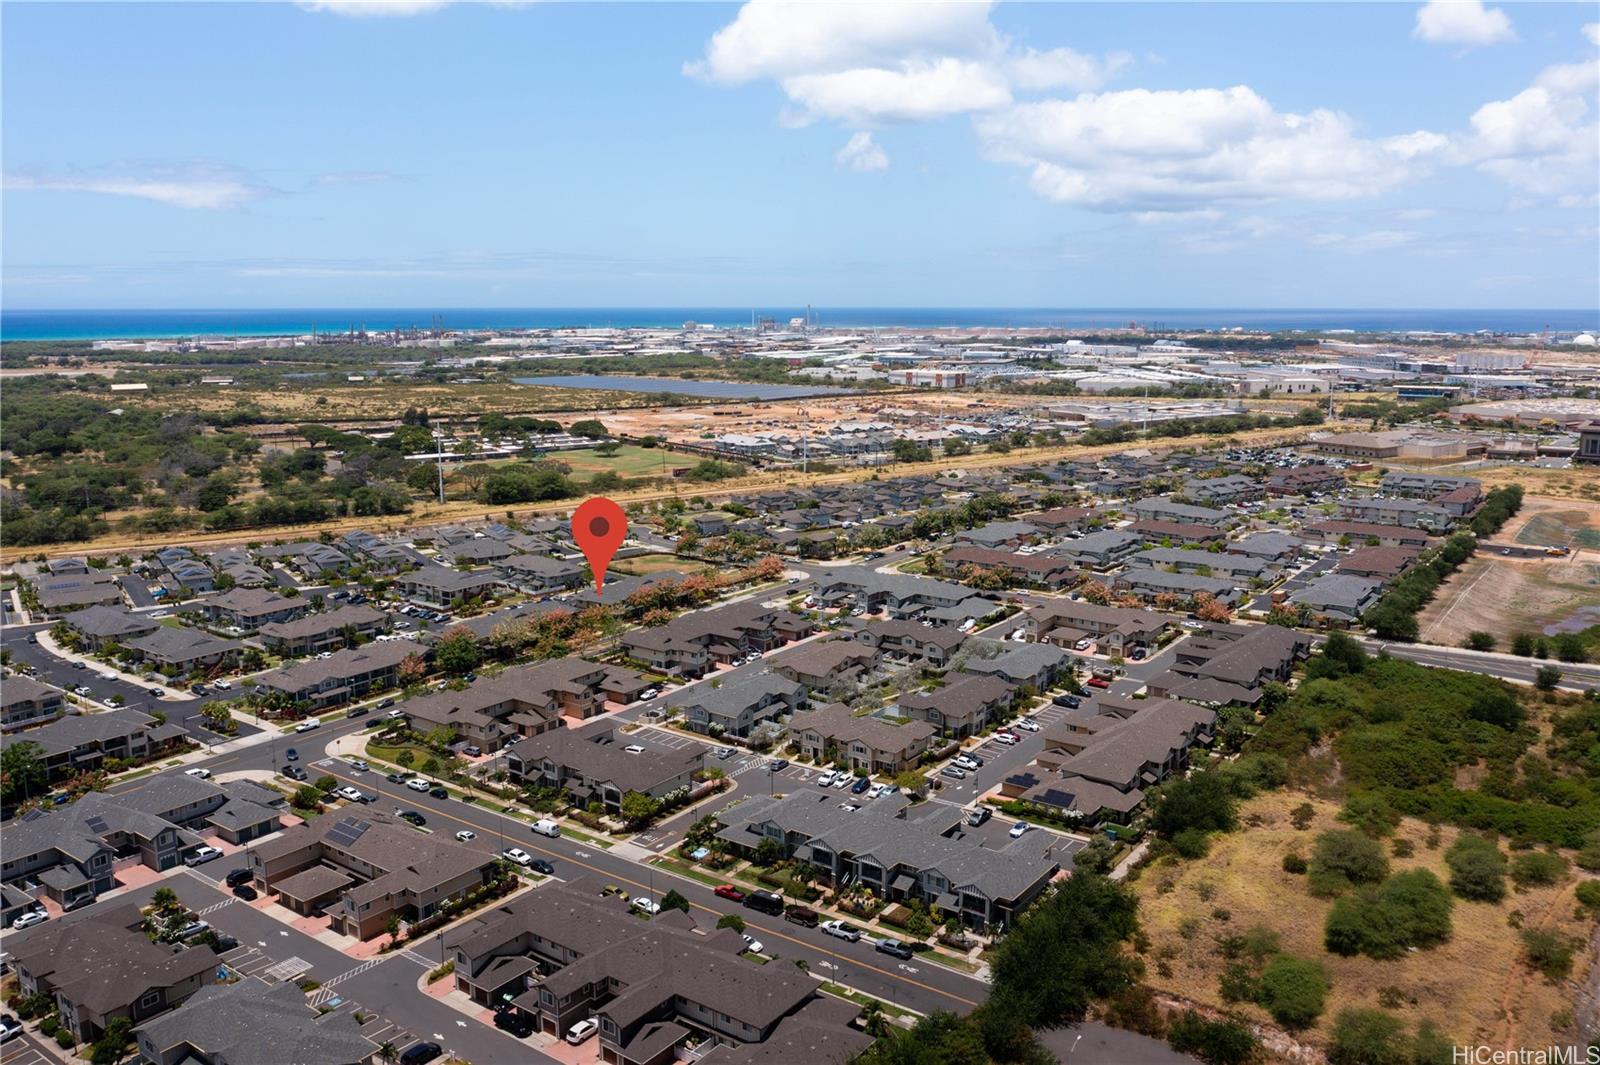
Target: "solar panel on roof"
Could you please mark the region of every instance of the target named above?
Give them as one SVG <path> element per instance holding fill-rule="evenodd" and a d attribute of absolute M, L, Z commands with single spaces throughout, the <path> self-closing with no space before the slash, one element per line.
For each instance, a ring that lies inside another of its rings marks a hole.
<path fill-rule="evenodd" d="M 97 833 L 102 833 L 107 831 L 109 826 L 102 816 L 97 814 L 86 819 L 85 823 L 88 828 Z"/>
<path fill-rule="evenodd" d="M 40 808 L 33 808 L 21 817 L 21 821 L 26 822 L 30 822 L 38 819 L 44 816 L 44 810 Z"/>

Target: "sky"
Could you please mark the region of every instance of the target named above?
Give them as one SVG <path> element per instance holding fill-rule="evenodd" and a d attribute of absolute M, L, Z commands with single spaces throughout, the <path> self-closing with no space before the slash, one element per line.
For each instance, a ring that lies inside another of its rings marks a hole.
<path fill-rule="evenodd" d="M 8 308 L 517 307 L 695 306 L 1592 308 L 1600 305 L 1600 9 L 1593 3 L 950 4 L 897 3 L 595 4 L 335 1 L 299 3 L 3 3 L 0 50 L 0 298 Z"/>

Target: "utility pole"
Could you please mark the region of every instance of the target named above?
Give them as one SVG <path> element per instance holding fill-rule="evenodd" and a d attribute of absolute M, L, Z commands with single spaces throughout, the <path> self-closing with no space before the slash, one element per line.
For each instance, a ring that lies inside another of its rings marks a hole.
<path fill-rule="evenodd" d="M 434 434 L 436 445 L 438 480 L 438 501 L 442 506 L 445 501 L 443 474 L 443 461 L 442 436 L 439 429 L 435 427 Z"/>

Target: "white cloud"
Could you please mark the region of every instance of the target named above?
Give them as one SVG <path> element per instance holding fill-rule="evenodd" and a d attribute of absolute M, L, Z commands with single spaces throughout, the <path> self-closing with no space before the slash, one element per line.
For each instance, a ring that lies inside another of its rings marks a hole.
<path fill-rule="evenodd" d="M 447 6 L 448 0 L 302 0 L 296 5 L 307 11 L 360 18 L 407 17 L 434 12 Z"/>
<path fill-rule="evenodd" d="M 1133 90 L 1027 103 L 977 118 L 976 125 L 987 154 L 995 160 L 1030 166 L 1033 191 L 1049 200 L 1104 211 L 1191 211 L 1218 204 L 1299 200 L 1342 200 L 1374 195 L 1409 178 L 1419 163 L 1443 149 L 1446 138 L 1424 131 L 1381 140 L 1361 139 L 1347 116 L 1321 109 L 1307 114 L 1281 113 L 1247 86 L 1225 89 Z"/>
<path fill-rule="evenodd" d="M 835 162 L 842 167 L 860 172 L 881 172 L 889 169 L 889 158 L 881 147 L 875 143 L 870 132 L 861 131 L 854 134 L 849 140 L 835 155 Z"/>
<path fill-rule="evenodd" d="M 1539 73 L 1533 85 L 1508 99 L 1488 102 L 1471 115 L 1471 134 L 1462 138 L 1457 150 L 1464 161 L 1475 163 L 1479 170 L 1505 182 L 1533 199 L 1519 198 L 1518 203 L 1549 202 L 1559 206 L 1584 207 L 1600 201 L 1600 122 L 1593 119 L 1593 99 L 1600 90 L 1600 58 L 1577 63 L 1552 65 Z"/>
<path fill-rule="evenodd" d="M 1596 46 L 1600 46 L 1600 22 L 1587 24 L 1584 26 L 1582 31 L 1589 41 Z"/>
<path fill-rule="evenodd" d="M 5 174 L 4 184 L 7 189 L 82 192 L 144 199 L 184 209 L 209 210 L 234 209 L 273 191 L 240 178 L 217 176 L 107 177 L 47 176 L 27 174 Z"/>
<path fill-rule="evenodd" d="M 777 82 L 791 103 L 779 120 L 790 127 L 826 119 L 858 127 L 885 122 L 923 121 L 1002 108 L 1012 103 L 1012 92 L 1059 88 L 1096 88 L 1132 60 L 1123 52 L 1101 59 L 1063 48 L 1044 51 L 1016 47 L 988 21 L 991 4 L 922 2 L 874 3 L 800 2 L 793 0 L 751 0 L 708 42 L 704 58 L 683 64 L 685 74 L 719 85 L 740 85 L 767 78 Z"/>
<path fill-rule="evenodd" d="M 1413 243 L 1420 235 L 1412 231 L 1396 230 L 1376 230 L 1358 234 L 1347 234 L 1334 232 L 1313 234 L 1306 238 L 1307 243 L 1315 247 L 1328 247 L 1351 253 L 1360 253 L 1387 250 Z"/>
<path fill-rule="evenodd" d="M 1430 0 L 1417 11 L 1413 36 L 1428 43 L 1453 44 L 1471 48 L 1516 40 L 1516 35 L 1509 18 L 1502 9 L 1486 7 L 1481 0 Z"/>

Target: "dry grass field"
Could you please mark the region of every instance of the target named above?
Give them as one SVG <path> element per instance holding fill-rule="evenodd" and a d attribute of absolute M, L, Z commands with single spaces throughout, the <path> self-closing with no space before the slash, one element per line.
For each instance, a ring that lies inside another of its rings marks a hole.
<path fill-rule="evenodd" d="M 1428 1018 L 1455 1044 L 1542 1047 L 1573 1035 L 1565 1029 L 1573 999 L 1571 986 L 1551 984 L 1521 963 L 1518 925 L 1577 936 L 1588 935 L 1590 921 L 1575 919 L 1574 882 L 1509 895 L 1500 905 L 1455 900 L 1452 938 L 1442 945 L 1387 962 L 1339 957 L 1322 949 L 1323 924 L 1333 902 L 1310 896 L 1304 876 L 1283 872 L 1281 861 L 1291 851 L 1308 856 L 1317 833 L 1345 826 L 1334 820 L 1338 805 L 1289 790 L 1257 797 L 1242 806 L 1243 830 L 1214 839 L 1210 855 L 1199 861 L 1161 860 L 1144 869 L 1135 884 L 1153 959 L 1165 958 L 1171 975 L 1163 975 L 1151 959 L 1149 980 L 1157 990 L 1219 1009 L 1238 1009 L 1254 1021 L 1271 1025 L 1271 1018 L 1256 1005 L 1228 1006 L 1221 998 L 1217 982 L 1225 963 L 1215 949 L 1216 937 L 1262 925 L 1277 932 L 1285 952 L 1323 964 L 1332 987 L 1320 1022 L 1300 1038 L 1325 1048 L 1333 1017 L 1344 1007 L 1380 1008 L 1380 998 L 1405 1002 L 1396 1013 L 1411 1027 Z M 1414 845 L 1413 858 L 1390 858 L 1393 872 L 1425 867 L 1447 882 L 1443 854 L 1458 833 L 1446 827 L 1437 848 L 1427 848 L 1428 826 L 1406 819 L 1396 835 Z M 1289 811 L 1309 800 L 1317 814 L 1305 831 L 1294 828 Z"/>
<path fill-rule="evenodd" d="M 1497 637 L 1503 650 L 1516 632 L 1545 633 L 1564 623 L 1579 628 L 1600 622 L 1600 504 L 1528 495 L 1514 521 L 1495 538 L 1502 541 L 1546 546 L 1567 545 L 1574 549 L 1565 557 L 1521 559 L 1480 552 L 1451 577 L 1418 617 L 1422 641 L 1457 647 L 1470 631 L 1487 631 Z"/>

